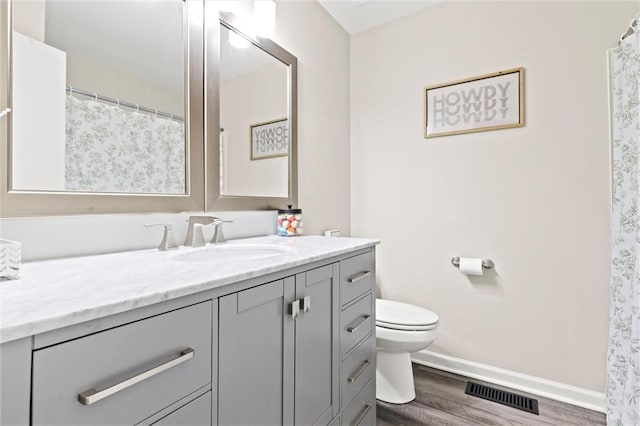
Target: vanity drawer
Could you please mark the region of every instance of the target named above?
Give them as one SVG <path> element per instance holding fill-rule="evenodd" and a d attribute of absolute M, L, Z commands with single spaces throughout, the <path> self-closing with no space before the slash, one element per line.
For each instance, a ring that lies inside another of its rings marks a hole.
<path fill-rule="evenodd" d="M 67 342 L 33 351 L 32 425 L 102 425 L 107 424 L 132 425 L 144 419 L 197 390 L 211 384 L 212 301 L 204 302 Z"/>
<path fill-rule="evenodd" d="M 354 346 L 373 331 L 374 319 L 372 313 L 372 294 L 370 293 L 341 312 L 341 334 L 340 338 L 341 352 L 341 359 L 343 359 Z"/>
<path fill-rule="evenodd" d="M 211 392 L 210 391 L 199 397 L 166 416 L 156 422 L 152 423 L 152 426 L 196 426 L 211 425 L 211 420 L 212 412 L 211 408 L 212 400 Z"/>
<path fill-rule="evenodd" d="M 341 306 L 370 290 L 374 287 L 374 257 L 373 252 L 368 252 L 341 261 L 341 279 L 340 284 Z"/>
<path fill-rule="evenodd" d="M 376 409 L 375 405 L 376 401 L 375 396 L 375 380 L 372 378 L 343 411 L 341 417 L 343 426 L 375 426 L 376 422 Z"/>
<path fill-rule="evenodd" d="M 375 349 L 373 336 L 371 336 L 356 347 L 341 364 L 341 406 L 345 407 L 358 392 L 373 376 L 375 372 Z"/>

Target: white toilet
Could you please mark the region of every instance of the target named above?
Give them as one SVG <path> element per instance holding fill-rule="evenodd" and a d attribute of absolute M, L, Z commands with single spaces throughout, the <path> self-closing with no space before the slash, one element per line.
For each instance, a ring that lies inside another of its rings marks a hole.
<path fill-rule="evenodd" d="M 388 300 L 376 299 L 376 344 L 377 348 L 376 391 L 376 398 L 382 401 L 398 404 L 407 403 L 416 398 L 410 354 L 421 350 L 429 346 L 435 339 L 439 318 L 436 314 L 426 309 L 409 304 Z"/>

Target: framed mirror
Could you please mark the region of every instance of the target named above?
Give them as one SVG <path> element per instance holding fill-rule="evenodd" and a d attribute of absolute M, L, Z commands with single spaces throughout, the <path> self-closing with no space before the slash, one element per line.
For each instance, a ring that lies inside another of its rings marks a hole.
<path fill-rule="evenodd" d="M 233 15 L 220 12 L 219 25 L 207 27 L 207 64 L 220 64 L 207 69 L 207 209 L 217 210 L 274 209 L 297 203 L 297 58 L 269 39 L 252 36 L 242 29 L 243 23 Z"/>
<path fill-rule="evenodd" d="M 0 35 L 2 76 L 1 105 L 11 107 L 11 114 L 1 119 L 2 156 L 7 166 L 2 176 L 1 217 L 60 214 L 203 210 L 205 206 L 204 191 L 204 1 L 164 0 L 125 1 L 35 0 L 33 1 L 0 1 L 0 18 L 8 30 Z"/>

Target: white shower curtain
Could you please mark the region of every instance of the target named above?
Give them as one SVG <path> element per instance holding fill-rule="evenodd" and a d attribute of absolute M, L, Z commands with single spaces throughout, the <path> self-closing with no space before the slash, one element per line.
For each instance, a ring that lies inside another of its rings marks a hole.
<path fill-rule="evenodd" d="M 66 96 L 65 186 L 67 190 L 98 192 L 151 193 L 185 194 L 185 152 L 184 123 L 100 102 L 93 100 L 81 100 L 71 96 Z"/>
<path fill-rule="evenodd" d="M 612 186 L 613 193 L 612 228 L 612 278 L 610 294 L 609 341 L 607 359 L 607 383 L 606 402 L 607 424 L 621 426 L 640 425 L 640 210 L 640 91 L 640 36 L 633 34 L 621 42 L 620 46 L 612 51 L 610 56 L 612 107 Z"/>

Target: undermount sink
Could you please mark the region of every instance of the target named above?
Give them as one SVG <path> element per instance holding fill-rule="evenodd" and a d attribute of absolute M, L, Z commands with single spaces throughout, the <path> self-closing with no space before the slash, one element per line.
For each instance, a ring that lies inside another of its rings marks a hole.
<path fill-rule="evenodd" d="M 247 260 L 256 260 L 279 256 L 288 252 L 286 247 L 274 245 L 231 245 L 224 244 L 220 245 L 213 245 L 200 248 L 184 253 L 180 253 L 173 257 L 174 260 L 189 262 L 207 263 L 214 262 L 231 262 Z"/>

